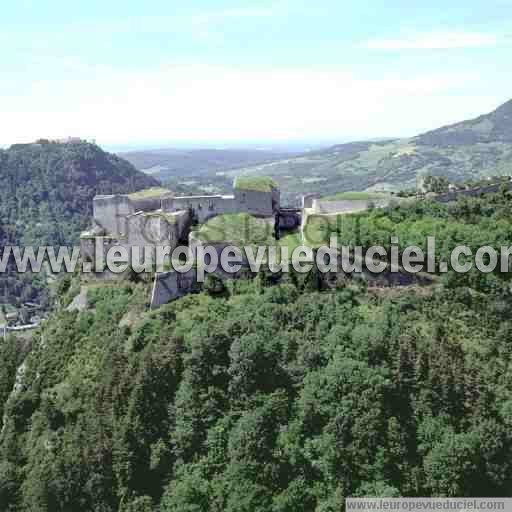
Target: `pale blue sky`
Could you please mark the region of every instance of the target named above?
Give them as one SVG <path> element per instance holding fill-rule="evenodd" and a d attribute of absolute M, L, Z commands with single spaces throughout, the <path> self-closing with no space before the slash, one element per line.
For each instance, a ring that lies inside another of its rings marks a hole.
<path fill-rule="evenodd" d="M 485 112 L 512 98 L 512 70 L 509 62 L 512 48 L 512 4 L 511 0 L 431 2 L 380 0 L 368 2 L 312 1 L 237 2 L 107 1 L 90 0 L 86 2 L 20 0 L 2 4 L 0 22 L 0 145 L 43 137 L 77 135 L 96 139 L 102 144 L 266 140 L 340 140 L 384 136 L 405 136 Z"/>

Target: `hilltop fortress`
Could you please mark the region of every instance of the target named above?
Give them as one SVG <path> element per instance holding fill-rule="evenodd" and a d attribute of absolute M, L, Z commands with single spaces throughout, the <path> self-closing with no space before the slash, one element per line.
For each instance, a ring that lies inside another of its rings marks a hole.
<path fill-rule="evenodd" d="M 109 249 L 122 247 L 130 251 L 134 248 L 144 251 L 144 256 L 155 263 L 157 247 L 167 247 L 172 252 L 179 245 L 187 245 L 194 251 L 202 242 L 191 228 L 205 223 L 217 216 L 231 214 L 244 214 L 265 221 L 275 239 L 279 238 L 281 231 L 300 228 L 301 234 L 309 216 L 322 216 L 366 210 L 371 203 L 377 206 L 385 206 L 390 200 L 384 199 L 377 204 L 371 200 L 325 200 L 311 194 L 303 196 L 301 208 L 283 208 L 280 203 L 280 191 L 276 183 L 269 177 L 239 177 L 234 182 L 232 195 L 176 196 L 166 188 L 152 188 L 130 194 L 98 195 L 93 199 L 93 227 L 81 235 L 81 254 L 84 262 L 93 262 L 100 256 L 105 259 Z M 151 306 L 158 306 L 197 289 L 196 270 L 191 268 L 190 272 L 178 273 L 172 271 L 157 273 L 155 277 Z M 218 240 L 207 244 L 220 253 L 229 241 Z M 116 278 L 112 274 L 107 272 L 94 275 L 101 279 Z M 237 273 L 219 277 L 234 278 L 241 277 Z"/>
<path fill-rule="evenodd" d="M 166 245 L 172 250 L 181 242 L 187 242 L 191 225 L 204 223 L 215 216 L 233 213 L 245 213 L 258 217 L 276 218 L 279 223 L 280 209 L 280 193 L 276 184 L 269 178 L 237 178 L 234 183 L 233 195 L 213 195 L 176 197 L 169 190 L 162 188 L 153 188 L 130 194 L 102 195 L 95 197 L 93 201 L 93 228 L 81 234 L 81 246 L 82 256 L 93 262 L 95 255 L 95 246 L 98 241 L 102 241 L 105 255 L 112 246 L 135 247 L 144 247 L 151 255 L 158 246 Z M 298 224 L 298 218 L 290 222 L 288 213 L 283 213 L 283 223 Z"/>
<path fill-rule="evenodd" d="M 202 284 L 198 278 L 199 248 L 207 249 L 220 257 L 225 247 L 260 246 L 279 246 L 281 233 L 290 230 L 296 231 L 281 246 L 292 250 L 297 246 L 316 247 L 320 241 L 310 237 L 311 232 L 316 235 L 329 232 L 329 225 L 337 215 L 362 212 L 371 207 L 380 208 L 388 206 L 391 201 L 409 201 L 386 193 L 358 192 L 342 192 L 323 199 L 317 194 L 305 194 L 300 208 L 283 208 L 280 203 L 280 191 L 276 183 L 269 177 L 243 177 L 234 180 L 233 195 L 176 196 L 166 188 L 152 188 L 129 194 L 99 195 L 93 199 L 93 227 L 81 235 L 81 254 L 83 262 L 95 262 L 99 256 L 105 261 L 110 249 L 121 248 L 133 256 L 134 248 L 139 250 L 138 259 L 143 252 L 144 262 L 159 263 L 156 257 L 159 248 L 165 248 L 167 255 L 180 245 L 191 250 L 193 264 L 184 270 L 157 271 L 154 275 L 151 307 L 156 307 L 192 292 L 201 290 Z M 399 268 L 397 273 L 385 273 L 378 276 L 366 273 L 363 277 L 373 286 L 401 285 L 416 282 L 430 283 L 433 278 L 424 275 L 420 277 L 412 275 Z M 512 180 L 496 184 L 433 195 L 432 199 L 442 202 L 452 201 L 460 196 L 476 197 L 484 193 L 497 192 L 503 187 L 512 189 Z M 253 275 L 248 260 L 243 255 L 239 271 L 227 273 L 220 266 L 211 272 L 222 280 L 238 278 Z M 126 272 L 96 271 L 85 271 L 84 280 L 94 279 L 107 280 L 120 278 Z M 127 271 L 145 272 L 146 279 L 153 275 L 154 265 L 144 270 L 136 270 L 128 265 Z M 256 232 L 247 236 L 249 226 Z M 334 278 L 344 278 L 340 270 Z M 209 221 L 217 216 L 221 222 Z M 164 259 L 164 270 L 170 260 Z M 116 263 L 127 262 L 116 258 Z"/>

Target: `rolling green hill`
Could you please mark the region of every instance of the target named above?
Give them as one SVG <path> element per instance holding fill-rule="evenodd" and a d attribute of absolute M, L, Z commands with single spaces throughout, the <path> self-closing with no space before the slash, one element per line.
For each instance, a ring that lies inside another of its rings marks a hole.
<path fill-rule="evenodd" d="M 279 183 L 287 199 L 295 199 L 298 194 L 308 191 L 331 195 L 336 192 L 355 190 L 399 190 L 415 187 L 417 174 L 424 173 L 446 176 L 452 182 L 478 179 L 487 176 L 512 174 L 512 100 L 490 113 L 477 118 L 441 128 L 407 139 L 394 139 L 375 142 L 359 142 L 337 145 L 324 150 L 304 154 L 300 156 L 229 171 L 228 175 L 270 175 Z"/>
<path fill-rule="evenodd" d="M 169 149 L 131 151 L 120 153 L 121 157 L 133 164 L 136 168 L 160 179 L 165 180 L 177 176 L 200 176 L 216 174 L 216 172 L 280 159 L 290 156 L 291 152 L 280 150 L 246 149 Z"/>
<path fill-rule="evenodd" d="M 0 248 L 9 245 L 32 246 L 69 246 L 77 243 L 79 234 L 90 222 L 92 211 L 92 199 L 97 193 L 131 192 L 160 184 L 155 179 L 136 170 L 131 164 L 115 155 L 104 152 L 97 146 L 86 142 L 62 143 L 39 141 L 32 144 L 18 144 L 0 152 Z M 34 288 L 34 281 L 31 276 L 9 275 L 0 275 L 0 300 L 4 302 L 38 299 L 38 287 Z"/>
<path fill-rule="evenodd" d="M 512 143 L 512 99 L 489 114 L 483 115 L 471 120 L 462 122 L 437 129 L 426 133 L 416 138 L 419 144 L 430 145 L 444 147 L 454 145 L 465 145 L 481 143 L 490 143 L 495 142 Z"/>

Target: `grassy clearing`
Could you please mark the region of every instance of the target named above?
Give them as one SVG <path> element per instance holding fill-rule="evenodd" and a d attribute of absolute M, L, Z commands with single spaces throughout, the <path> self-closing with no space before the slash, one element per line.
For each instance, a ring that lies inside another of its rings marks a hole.
<path fill-rule="evenodd" d="M 277 245 L 281 247 L 288 247 L 289 255 L 291 256 L 294 250 L 298 247 L 302 245 L 301 235 L 300 231 L 295 231 L 297 232 L 289 233 L 283 236 L 277 241 Z"/>
<path fill-rule="evenodd" d="M 127 195 L 132 200 L 137 200 L 154 198 L 166 195 L 172 193 L 169 189 L 161 187 L 153 187 L 147 189 L 141 190 Z"/>
<path fill-rule="evenodd" d="M 263 244 L 270 245 L 275 244 L 273 224 L 274 219 L 264 219 L 255 217 L 246 213 L 241 213 L 237 214 L 226 214 L 215 217 L 200 227 L 196 233 L 200 240 L 211 242 L 231 242 L 235 245 L 246 245 Z"/>
<path fill-rule="evenodd" d="M 277 184 L 272 178 L 264 176 L 257 177 L 255 176 L 242 176 L 235 179 L 234 188 L 238 189 L 255 191 L 262 192 L 270 192 L 274 188 L 278 188 Z"/>

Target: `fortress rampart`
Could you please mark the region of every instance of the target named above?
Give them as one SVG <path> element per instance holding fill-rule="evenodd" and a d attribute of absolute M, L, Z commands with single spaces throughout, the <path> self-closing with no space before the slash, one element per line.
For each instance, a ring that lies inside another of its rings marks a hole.
<path fill-rule="evenodd" d="M 319 214 L 351 213 L 368 210 L 371 206 L 378 208 L 387 207 L 390 203 L 390 199 L 386 198 L 380 199 L 334 200 L 324 200 L 316 198 L 312 200 L 311 209 L 312 207 L 312 213 Z"/>
<path fill-rule="evenodd" d="M 125 217 L 135 212 L 134 206 L 127 196 L 123 195 L 109 195 L 107 196 L 96 196 L 93 200 L 93 219 L 95 227 L 98 227 L 106 233 L 113 235 L 119 235 L 122 231 L 123 223 L 120 221 Z"/>
<path fill-rule="evenodd" d="M 157 274 L 154 281 L 151 299 L 151 308 L 156 308 L 191 293 L 202 291 L 203 283 L 198 282 L 196 268 L 193 268 L 186 272 L 180 273 L 172 271 Z M 243 267 L 238 271 L 233 273 L 229 273 L 224 271 L 219 267 L 216 271 L 211 273 L 222 280 L 233 279 L 248 278 L 252 275 L 249 268 Z"/>
<path fill-rule="evenodd" d="M 196 223 L 200 224 L 218 215 L 243 212 L 262 217 L 276 217 L 280 207 L 280 194 L 276 185 L 269 179 L 252 178 L 241 183 L 234 182 L 234 195 L 214 195 L 175 197 L 170 191 L 160 188 L 150 189 L 132 194 L 122 194 L 96 196 L 93 201 L 93 229 L 82 234 L 81 241 L 82 254 L 93 262 L 95 258 L 95 240 L 101 243 L 103 258 L 112 247 L 123 247 L 129 250 L 135 247 L 145 251 L 155 261 L 156 248 L 160 246 L 169 247 L 171 251 L 182 241 L 187 241 L 191 224 Z"/>
<path fill-rule="evenodd" d="M 171 212 L 182 210 L 192 210 L 195 220 L 200 223 L 203 223 L 215 216 L 230 213 L 235 213 L 239 211 L 234 196 L 212 195 L 214 196 L 199 196 L 177 197 L 168 198 L 162 203 L 162 208 Z"/>
<path fill-rule="evenodd" d="M 85 260 L 95 262 L 97 245 L 104 261 L 109 250 L 116 247 L 126 248 L 129 253 L 136 249 L 155 260 L 157 248 L 163 246 L 173 251 L 181 242 L 188 243 L 193 255 L 200 246 L 212 247 L 219 258 L 225 247 L 232 244 L 228 241 L 206 241 L 199 239 L 190 229 L 193 224 L 201 224 L 218 215 L 234 213 L 243 213 L 268 219 L 275 227 L 277 234 L 280 229 L 295 229 L 300 224 L 303 231 L 309 215 L 327 216 L 337 214 L 364 211 L 372 205 L 376 207 L 386 207 L 391 199 L 345 200 L 329 201 L 320 199 L 316 193 L 304 196 L 302 209 L 280 208 L 280 191 L 271 180 L 248 177 L 234 184 L 233 195 L 208 195 L 176 197 L 166 189 L 151 189 L 133 194 L 100 196 L 93 198 L 94 224 L 90 231 L 82 234 L 81 241 L 82 256 Z M 189 293 L 200 290 L 203 284 L 197 282 L 197 270 L 195 266 L 185 273 L 170 272 L 158 273 L 155 278 L 151 302 L 153 308 Z M 222 279 L 234 279 L 251 274 L 247 260 L 243 258 L 241 271 L 229 274 L 220 268 L 213 273 Z M 397 276 L 385 277 L 385 281 L 397 280 Z M 400 281 L 410 277 L 399 276 Z M 369 275 L 370 282 L 375 280 Z"/>

